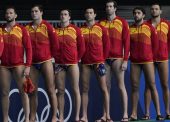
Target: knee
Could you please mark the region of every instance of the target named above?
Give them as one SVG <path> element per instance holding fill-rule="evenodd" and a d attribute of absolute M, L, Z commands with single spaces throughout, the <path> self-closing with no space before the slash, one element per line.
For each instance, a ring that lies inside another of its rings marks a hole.
<path fill-rule="evenodd" d="M 139 89 L 139 85 L 137 83 L 133 83 L 132 86 L 132 91 L 137 92 Z"/>
<path fill-rule="evenodd" d="M 107 80 L 106 83 L 108 91 L 110 91 L 111 87 L 111 81 L 109 80 Z"/>
<path fill-rule="evenodd" d="M 23 96 L 26 94 L 24 91 L 19 91 L 20 95 Z"/>
<path fill-rule="evenodd" d="M 74 87 L 72 88 L 73 90 L 73 94 L 75 95 L 80 94 L 79 86 Z"/>
<path fill-rule="evenodd" d="M 47 88 L 47 92 L 50 94 L 56 93 L 55 92 L 55 90 L 52 86 L 51 88 Z"/>
<path fill-rule="evenodd" d="M 122 92 L 126 91 L 125 85 L 121 84 L 120 86 L 119 84 L 119 90 Z"/>
<path fill-rule="evenodd" d="M 1 90 L 1 95 L 2 97 L 6 97 L 9 96 L 9 90 Z"/>
<path fill-rule="evenodd" d="M 36 90 L 32 92 L 29 96 L 30 97 L 38 97 L 38 89 L 34 89 Z"/>
<path fill-rule="evenodd" d="M 151 92 L 155 91 L 156 90 L 156 86 L 155 82 L 151 83 L 150 82 L 149 88 Z"/>
<path fill-rule="evenodd" d="M 82 91 L 84 94 L 88 94 L 89 88 L 89 86 L 83 86 L 82 89 Z"/>
<path fill-rule="evenodd" d="M 150 91 L 149 85 L 150 84 L 146 83 L 145 87 L 145 91 L 146 93 L 149 89 Z"/>
<path fill-rule="evenodd" d="M 59 88 L 57 94 L 60 96 L 64 96 L 65 92 L 65 89 L 61 88 Z"/>
<path fill-rule="evenodd" d="M 166 90 L 164 91 L 169 90 L 168 82 L 165 82 L 161 84 L 163 91 Z"/>
<path fill-rule="evenodd" d="M 36 91 L 32 92 L 30 95 L 29 93 L 29 98 L 32 99 L 38 99 L 38 91 Z"/>
<path fill-rule="evenodd" d="M 26 94 L 23 89 L 21 90 L 19 90 L 19 94 L 22 96 L 25 96 Z"/>
<path fill-rule="evenodd" d="M 108 94 L 108 90 L 106 85 L 106 88 L 105 86 L 101 86 L 101 90 L 104 95 Z"/>

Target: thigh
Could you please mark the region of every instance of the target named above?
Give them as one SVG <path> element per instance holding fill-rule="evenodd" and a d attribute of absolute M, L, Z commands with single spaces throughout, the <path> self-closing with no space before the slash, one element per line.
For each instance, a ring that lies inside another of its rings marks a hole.
<path fill-rule="evenodd" d="M 150 84 L 155 83 L 155 75 L 154 64 L 153 63 L 149 63 L 147 64 L 143 64 L 143 69 L 146 82 Z"/>
<path fill-rule="evenodd" d="M 88 89 L 89 88 L 89 84 L 91 71 L 90 66 L 86 65 L 82 65 L 81 68 L 81 72 L 79 73 L 81 73 L 80 77 L 81 75 L 81 80 L 83 88 Z"/>
<path fill-rule="evenodd" d="M 40 74 L 40 71 L 33 66 L 31 66 L 30 71 L 30 76 L 32 81 L 36 87 L 37 89 L 38 87 L 38 82 Z"/>
<path fill-rule="evenodd" d="M 14 68 L 13 67 L 12 72 L 13 76 L 17 84 L 19 90 L 22 91 L 23 89 L 23 85 L 25 80 L 24 73 L 25 66 L 18 66 Z"/>
<path fill-rule="evenodd" d="M 11 73 L 9 69 L 4 67 L 0 67 L 0 85 L 1 91 L 7 90 L 8 93 L 10 89 L 11 77 Z"/>
<path fill-rule="evenodd" d="M 122 62 L 123 64 L 123 59 L 118 59 L 114 60 L 114 62 L 112 63 L 112 67 L 114 74 L 115 77 L 118 82 L 124 81 L 124 72 L 125 71 L 121 70 Z"/>
<path fill-rule="evenodd" d="M 53 65 L 51 61 L 48 61 L 41 64 L 41 70 L 45 83 L 46 87 L 49 89 L 55 86 L 54 79 L 54 72 Z"/>
<path fill-rule="evenodd" d="M 141 71 L 141 65 L 139 64 L 132 64 L 131 62 L 130 75 L 130 76 L 132 84 L 133 85 L 139 86 L 140 79 Z"/>
<path fill-rule="evenodd" d="M 108 84 L 110 84 L 112 75 L 112 67 L 106 63 L 105 62 L 106 72 L 106 80 Z"/>
<path fill-rule="evenodd" d="M 95 74 L 98 81 L 100 85 L 100 86 L 102 89 L 103 91 L 106 87 L 107 89 L 106 80 L 106 75 L 100 76 L 98 73 L 97 68 L 97 64 L 94 68 Z"/>
<path fill-rule="evenodd" d="M 75 88 L 76 87 L 78 87 L 79 83 L 79 78 L 80 74 L 79 76 L 80 72 L 79 74 L 79 68 L 77 64 L 75 65 L 73 65 L 69 66 L 68 70 L 69 76 L 69 78 L 71 82 L 71 86 Z"/>
<path fill-rule="evenodd" d="M 59 71 L 61 72 L 55 73 L 55 81 L 56 87 L 57 89 L 64 90 L 65 88 L 65 83 L 66 71 L 64 70 Z"/>
<path fill-rule="evenodd" d="M 158 71 L 161 83 L 166 84 L 168 84 L 168 80 L 169 76 L 168 75 L 168 69 L 169 71 L 168 67 L 169 69 L 168 65 L 168 61 L 164 62 L 160 62 L 158 65 Z"/>

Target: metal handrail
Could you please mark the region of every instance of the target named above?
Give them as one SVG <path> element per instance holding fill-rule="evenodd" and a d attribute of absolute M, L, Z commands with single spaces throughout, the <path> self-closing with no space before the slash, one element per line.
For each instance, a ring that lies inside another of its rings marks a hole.
<path fill-rule="evenodd" d="M 70 22 L 75 24 L 75 25 L 80 27 L 81 25 L 85 23 L 85 20 L 71 20 Z M 53 25 L 55 27 L 57 27 L 59 25 L 60 21 L 61 20 L 46 20 Z M 25 25 L 31 22 L 31 20 L 21 20 L 17 21 L 17 22 L 23 25 Z M 0 24 L 2 25 L 7 22 L 5 21 L 0 21 Z M 126 20 L 130 23 L 131 23 L 134 21 L 132 20 Z"/>

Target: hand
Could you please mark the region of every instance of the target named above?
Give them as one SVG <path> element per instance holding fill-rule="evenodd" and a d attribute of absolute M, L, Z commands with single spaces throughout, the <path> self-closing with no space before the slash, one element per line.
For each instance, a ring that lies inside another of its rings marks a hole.
<path fill-rule="evenodd" d="M 24 76 L 29 76 L 30 72 L 30 67 L 25 67 L 24 72 Z"/>
<path fill-rule="evenodd" d="M 121 68 L 122 71 L 125 71 L 127 68 L 127 61 L 123 61 Z"/>

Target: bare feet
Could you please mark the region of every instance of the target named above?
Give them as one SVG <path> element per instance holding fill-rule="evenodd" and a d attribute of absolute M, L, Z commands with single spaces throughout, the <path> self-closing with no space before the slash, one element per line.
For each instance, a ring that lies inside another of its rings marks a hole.
<path fill-rule="evenodd" d="M 94 122 L 106 122 L 106 118 L 103 117 L 99 119 Z"/>
<path fill-rule="evenodd" d="M 88 122 L 88 119 L 87 118 L 83 118 L 83 117 L 79 120 L 82 122 Z"/>

